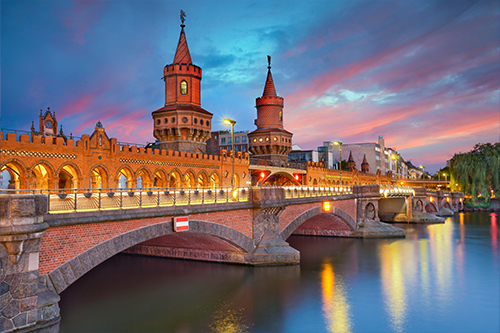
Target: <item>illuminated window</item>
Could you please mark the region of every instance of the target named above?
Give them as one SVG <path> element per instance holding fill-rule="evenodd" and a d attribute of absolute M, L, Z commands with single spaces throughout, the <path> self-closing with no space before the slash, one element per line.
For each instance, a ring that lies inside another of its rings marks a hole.
<path fill-rule="evenodd" d="M 282 111 L 280 110 L 279 116 L 279 120 L 282 121 Z"/>
<path fill-rule="evenodd" d="M 180 85 L 180 91 L 182 95 L 187 95 L 188 91 L 187 83 L 186 81 L 182 81 Z"/>

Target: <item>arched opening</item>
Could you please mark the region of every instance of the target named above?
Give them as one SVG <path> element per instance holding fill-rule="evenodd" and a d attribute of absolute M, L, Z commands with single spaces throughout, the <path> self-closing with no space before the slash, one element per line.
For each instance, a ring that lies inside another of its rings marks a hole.
<path fill-rule="evenodd" d="M 5 189 L 21 189 L 22 168 L 16 163 L 7 163 L 1 167 L 0 172 L 1 177 L 0 178 L 1 183 L 0 188 Z"/>
<path fill-rule="evenodd" d="M 162 170 L 159 170 L 155 172 L 153 179 L 153 187 L 166 187 L 168 186 L 167 177 L 166 173 Z"/>
<path fill-rule="evenodd" d="M 75 168 L 71 165 L 67 165 L 63 167 L 59 173 L 58 178 L 59 176 L 59 181 L 58 188 L 65 189 L 78 188 L 78 174 Z"/>
<path fill-rule="evenodd" d="M 313 186 L 317 186 L 318 184 L 318 182 L 316 178 L 314 178 L 313 181 Z"/>
<path fill-rule="evenodd" d="M 148 170 L 143 168 L 137 172 L 137 183 L 136 187 L 140 189 L 144 188 L 148 188 L 152 187 L 151 181 L 151 177 L 148 171 L 146 171 Z"/>
<path fill-rule="evenodd" d="M 207 187 L 209 186 L 208 179 L 207 175 L 203 172 L 201 172 L 198 176 L 198 187 Z"/>
<path fill-rule="evenodd" d="M 192 172 L 188 171 L 184 176 L 184 187 L 195 187 L 196 185 L 195 178 Z"/>
<path fill-rule="evenodd" d="M 220 186 L 220 182 L 218 174 L 214 172 L 210 177 L 210 187 L 218 187 Z"/>
<path fill-rule="evenodd" d="M 376 215 L 376 212 L 375 207 L 372 203 L 368 203 L 365 208 L 365 217 L 372 220 L 375 219 Z"/>
<path fill-rule="evenodd" d="M 170 176 L 170 179 L 169 186 L 173 188 L 180 187 L 181 187 L 181 177 L 179 173 L 177 171 L 173 171 Z"/>
<path fill-rule="evenodd" d="M 49 173 L 48 169 L 45 165 L 41 164 L 38 164 L 32 168 L 31 175 L 30 188 L 35 189 L 48 189 L 49 187 Z"/>
<path fill-rule="evenodd" d="M 92 170 L 90 174 L 90 186 L 92 189 L 96 189 L 107 188 L 108 186 L 108 176 L 106 172 L 102 167 L 98 166 L 93 169 Z"/>
<path fill-rule="evenodd" d="M 240 185 L 240 179 L 238 174 L 236 172 L 234 175 L 233 181 L 234 179 L 234 185 L 235 187 L 239 187 Z"/>
<path fill-rule="evenodd" d="M 135 183 L 133 175 L 130 169 L 126 168 L 121 168 L 118 173 L 118 187 L 122 189 L 130 188 L 134 188 Z"/>

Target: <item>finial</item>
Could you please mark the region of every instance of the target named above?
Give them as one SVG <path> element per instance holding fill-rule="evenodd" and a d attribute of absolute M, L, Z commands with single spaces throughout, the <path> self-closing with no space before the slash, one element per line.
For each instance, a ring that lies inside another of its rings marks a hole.
<path fill-rule="evenodd" d="M 32 124 L 31 129 L 35 130 L 34 129 L 34 121 L 32 121 Z"/>
<path fill-rule="evenodd" d="M 60 125 L 60 135 L 63 136 L 64 135 L 63 132 L 63 127 L 64 126 Z"/>
<path fill-rule="evenodd" d="M 271 56 L 269 55 L 267 55 L 268 61 L 268 69 L 271 69 Z"/>
<path fill-rule="evenodd" d="M 42 116 L 42 109 L 40 109 L 40 116 Z"/>
<path fill-rule="evenodd" d="M 185 26 L 184 24 L 186 15 L 184 11 L 182 9 L 180 12 L 181 25 L 182 28 L 186 27 Z"/>
<path fill-rule="evenodd" d="M 98 128 L 103 128 L 103 126 L 101 122 L 99 121 L 97 122 L 95 127 Z"/>

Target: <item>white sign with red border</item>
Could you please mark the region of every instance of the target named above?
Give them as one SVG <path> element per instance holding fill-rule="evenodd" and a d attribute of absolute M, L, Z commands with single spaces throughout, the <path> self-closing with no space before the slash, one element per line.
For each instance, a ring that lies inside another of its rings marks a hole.
<path fill-rule="evenodd" d="M 173 218 L 174 230 L 176 232 L 189 231 L 189 217 L 187 216 L 183 216 L 179 217 L 175 217 Z"/>

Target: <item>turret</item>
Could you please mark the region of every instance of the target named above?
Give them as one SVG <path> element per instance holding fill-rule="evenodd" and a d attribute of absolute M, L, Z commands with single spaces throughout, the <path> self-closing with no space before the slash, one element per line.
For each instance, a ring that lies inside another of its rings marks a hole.
<path fill-rule="evenodd" d="M 201 68 L 193 64 L 190 54 L 184 29 L 185 13 L 181 10 L 181 32 L 174 58 L 173 63 L 165 66 L 163 79 L 165 83 L 165 102 L 164 107 L 153 112 L 154 126 L 153 136 L 159 140 L 160 148 L 191 152 L 206 152 L 206 141 L 210 138 L 212 114 L 201 107 L 201 86 L 202 72 Z"/>
<path fill-rule="evenodd" d="M 268 55 L 268 71 L 263 93 L 261 97 L 256 98 L 257 118 L 255 122 L 257 129 L 249 134 L 250 144 L 249 150 L 253 153 L 253 158 L 256 163 L 259 160 L 266 160 L 269 164 L 277 166 L 286 166 L 288 155 L 292 148 L 292 138 L 293 134 L 285 130 L 283 124 L 283 115 L 284 99 L 277 95 L 271 71 L 271 57 Z"/>

